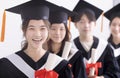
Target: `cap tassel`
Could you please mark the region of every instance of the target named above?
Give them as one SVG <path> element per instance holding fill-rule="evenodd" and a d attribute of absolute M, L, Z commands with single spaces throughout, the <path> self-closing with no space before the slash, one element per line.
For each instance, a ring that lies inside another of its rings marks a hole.
<path fill-rule="evenodd" d="M 71 21 L 71 17 L 69 17 L 68 19 L 69 23 L 68 21 L 68 28 L 70 32 L 70 27 Z"/>
<path fill-rule="evenodd" d="M 1 33 L 0 42 L 3 42 L 4 40 L 5 34 L 5 30 L 6 18 L 6 14 L 5 10 L 4 10 L 2 22 L 2 26 Z"/>
<path fill-rule="evenodd" d="M 101 32 L 103 32 L 103 20 L 104 12 L 102 13 L 101 24 Z"/>

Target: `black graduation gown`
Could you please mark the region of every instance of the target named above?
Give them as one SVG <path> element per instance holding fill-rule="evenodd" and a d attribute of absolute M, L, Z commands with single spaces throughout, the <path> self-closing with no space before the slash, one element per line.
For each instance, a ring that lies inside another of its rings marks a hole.
<path fill-rule="evenodd" d="M 107 44 L 106 49 L 105 47 L 104 51 L 100 57 L 97 61 L 97 62 L 101 62 L 102 64 L 102 68 L 99 68 L 98 72 L 98 76 L 99 76 L 103 75 L 104 77 L 105 78 L 119 78 L 120 76 L 119 70 L 117 69 L 119 69 L 118 64 L 115 58 L 114 57 L 113 51 L 111 47 Z M 94 38 L 93 37 L 94 41 L 91 48 L 90 48 L 89 52 L 86 52 L 86 51 L 83 47 L 79 40 L 79 37 L 78 37 L 74 39 L 74 43 L 77 48 L 77 49 L 81 51 L 83 56 L 84 57 L 88 60 L 89 60 L 91 56 L 91 52 L 92 48 L 97 48 L 97 47 L 99 43 L 99 39 L 95 37 Z"/>
<path fill-rule="evenodd" d="M 87 76 L 85 72 L 85 66 L 83 61 L 83 57 L 81 53 L 82 52 L 77 51 L 79 52 L 75 52 L 75 54 L 68 60 L 71 65 L 71 68 L 73 75 L 74 78 L 87 78 Z M 62 57 L 62 52 L 64 51 L 60 50 L 57 54 L 58 56 Z M 69 55 L 72 55 L 72 49 L 70 53 Z"/>
<path fill-rule="evenodd" d="M 75 78 L 87 78 L 85 67 L 82 54 L 80 54 L 82 53 L 78 51 L 78 53 L 77 51 L 73 57 L 69 59 L 69 63 L 72 65 L 71 69 L 73 73 L 74 77 Z"/>
<path fill-rule="evenodd" d="M 112 40 L 110 41 L 109 42 L 112 48 L 116 49 L 120 49 L 120 43 L 116 45 L 115 43 L 114 45 L 114 42 Z M 120 55 L 116 56 L 118 57 L 114 57 L 116 58 L 120 68 Z M 119 51 L 120 53 L 120 50 Z"/>
<path fill-rule="evenodd" d="M 6 58 L 2 58 L 1 60 L 0 58 L 0 78 L 29 78 L 17 68 Z M 50 52 L 46 52 L 46 53 L 39 61 L 35 62 L 27 55 L 22 51 L 17 52 L 15 53 L 20 56 L 27 64 L 35 70 L 37 70 L 41 68 L 42 66 L 43 65 L 44 65 L 47 60 L 49 53 Z M 59 78 L 72 78 L 72 74 L 69 65 L 68 67 L 68 62 L 64 60 L 63 60 L 54 68 L 54 72 L 55 71 L 59 74 Z"/>

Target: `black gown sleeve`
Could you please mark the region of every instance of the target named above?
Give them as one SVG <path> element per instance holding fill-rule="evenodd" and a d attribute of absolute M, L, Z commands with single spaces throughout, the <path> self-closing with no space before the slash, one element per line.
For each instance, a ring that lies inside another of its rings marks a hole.
<path fill-rule="evenodd" d="M 5 68 L 2 61 L 0 59 L 0 78 L 8 78 L 6 76 L 8 75 L 5 75 L 6 71 L 5 73 Z"/>
<path fill-rule="evenodd" d="M 106 57 L 104 59 L 104 63 L 103 68 L 104 66 L 103 71 L 104 71 L 103 76 L 106 78 L 120 78 L 120 72 L 119 67 L 117 61 L 114 56 L 114 54 L 112 48 L 108 45 L 106 48 L 106 53 L 104 57 Z"/>
<path fill-rule="evenodd" d="M 120 55 L 116 58 L 120 68 Z"/>
<path fill-rule="evenodd" d="M 76 53 L 69 61 L 72 66 L 71 69 L 73 73 L 74 77 L 75 78 L 87 78 L 85 67 L 83 60 L 83 57 L 80 51 L 76 52 Z"/>
<path fill-rule="evenodd" d="M 55 67 L 54 71 L 56 71 L 59 75 L 59 77 L 57 78 L 73 78 L 73 75 L 70 67 L 68 62 L 65 60 L 64 60 L 56 67 Z"/>
<path fill-rule="evenodd" d="M 10 73 L 8 66 L 10 65 L 7 66 L 4 62 L 3 60 L 5 59 L 0 59 L 0 78 L 14 78 Z"/>
<path fill-rule="evenodd" d="M 8 59 L 4 58 L 3 58 L 1 59 L 0 60 L 0 78 L 29 78 L 25 75 L 12 64 Z"/>

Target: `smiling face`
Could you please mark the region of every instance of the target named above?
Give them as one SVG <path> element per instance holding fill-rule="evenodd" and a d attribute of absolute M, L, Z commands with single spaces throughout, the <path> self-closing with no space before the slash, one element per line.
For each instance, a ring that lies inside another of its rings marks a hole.
<path fill-rule="evenodd" d="M 110 25 L 110 29 L 113 37 L 119 37 L 120 39 L 120 18 L 119 17 L 115 17 L 112 21 Z"/>
<path fill-rule="evenodd" d="M 28 43 L 28 47 L 34 48 L 38 48 L 42 46 L 42 45 L 46 40 L 48 36 L 48 30 L 46 25 L 43 20 L 30 20 L 27 27 L 25 34 L 25 37 Z"/>
<path fill-rule="evenodd" d="M 52 24 L 50 28 L 49 35 L 51 40 L 55 43 L 61 43 L 65 37 L 66 33 L 66 29 L 64 24 L 62 23 L 59 24 L 55 23 L 56 24 Z"/>

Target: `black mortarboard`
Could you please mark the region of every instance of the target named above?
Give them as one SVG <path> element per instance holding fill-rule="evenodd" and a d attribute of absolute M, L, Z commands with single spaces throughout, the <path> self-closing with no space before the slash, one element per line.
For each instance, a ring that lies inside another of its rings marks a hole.
<path fill-rule="evenodd" d="M 83 0 L 80 0 L 73 10 L 73 11 L 78 13 L 83 10 L 85 9 L 89 9 L 93 11 L 95 14 L 96 19 L 98 19 L 98 18 L 102 13 L 103 11 L 95 6 Z"/>
<path fill-rule="evenodd" d="M 35 7 L 42 6 L 43 5 L 48 6 L 51 12 L 58 11 L 63 11 L 70 15 L 72 15 L 69 11 L 69 10 L 61 8 L 59 8 L 61 7 L 54 4 L 44 0 L 33 0 L 22 4 L 6 10 L 14 13 L 21 14 L 21 10 L 24 14 L 25 12 L 25 15 L 26 15 L 28 14 L 26 13 L 30 14 L 30 11 L 29 13 L 27 12 L 27 8 L 32 7 L 30 8 Z M 42 16 L 42 14 L 46 14 L 47 15 L 46 13 L 48 12 L 44 12 L 40 13 L 38 12 L 35 14 L 38 14 Z M 23 19 L 27 16 L 21 16 L 23 17 L 21 18 Z M 32 12 L 33 12 L 32 16 L 35 12 L 34 11 L 34 8 Z M 25 11 L 24 9 L 25 7 L 26 9 Z M 44 11 L 46 11 L 45 9 Z M 22 10 L 23 8 L 23 11 Z M 28 16 L 29 16 L 29 15 L 28 15 Z"/>
<path fill-rule="evenodd" d="M 107 11 L 104 15 L 107 19 L 111 20 L 111 18 L 115 15 L 119 13 L 120 15 L 120 2 L 119 4 L 115 6 L 111 9 Z"/>
<path fill-rule="evenodd" d="M 50 22 L 53 23 L 63 23 L 67 25 L 67 20 L 70 18 L 68 17 L 72 17 L 73 13 L 73 12 L 63 7 L 55 8 L 57 6 L 54 6 L 54 10 L 52 11 L 50 11 Z"/>
<path fill-rule="evenodd" d="M 63 23 L 67 25 L 68 15 L 67 13 L 61 11 L 57 11 L 55 12 L 51 12 L 50 15 L 50 20 L 51 24 L 56 23 Z"/>
<path fill-rule="evenodd" d="M 70 30 L 70 25 L 71 17 L 75 14 L 73 12 L 61 6 L 58 6 L 54 4 L 55 5 L 53 5 L 49 7 L 50 9 L 50 19 L 49 19 L 51 23 L 51 24 L 56 23 L 65 23 L 63 24 L 67 25 L 67 21 L 69 20 L 69 22 L 68 26 Z"/>
<path fill-rule="evenodd" d="M 8 11 L 15 13 L 20 14 L 21 14 L 22 20 L 29 19 L 49 19 L 49 8 L 45 5 L 45 1 L 41 0 L 32 0 L 34 1 L 30 1 L 17 6 L 16 6 L 5 10 Z"/>

